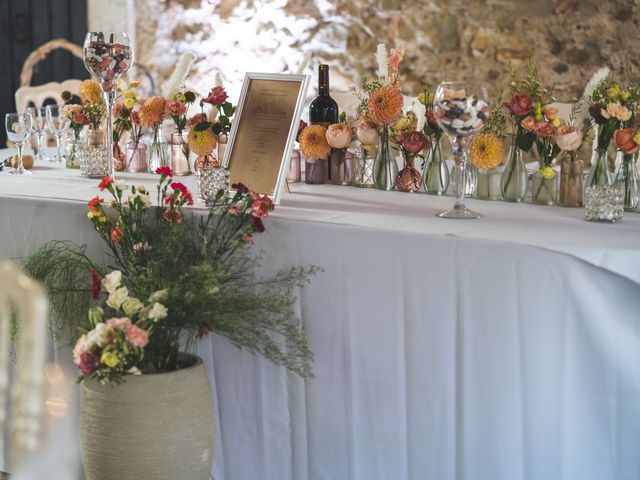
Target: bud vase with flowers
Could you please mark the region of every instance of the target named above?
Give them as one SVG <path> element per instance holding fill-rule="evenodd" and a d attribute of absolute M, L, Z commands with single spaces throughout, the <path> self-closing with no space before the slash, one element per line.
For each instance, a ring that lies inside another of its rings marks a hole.
<path fill-rule="evenodd" d="M 397 190 L 405 192 L 416 192 L 422 190 L 422 178 L 415 166 L 415 157 L 426 158 L 420 153 L 425 150 L 429 150 L 431 146 L 429 139 L 425 136 L 423 132 L 416 130 L 418 121 L 417 117 L 413 111 L 407 111 L 393 126 L 393 141 L 399 148 L 404 160 L 404 166 L 398 173 L 395 184 Z"/>
<path fill-rule="evenodd" d="M 323 184 L 327 182 L 328 178 L 328 169 L 327 158 L 331 151 L 331 147 L 327 141 L 327 128 L 321 124 L 313 124 L 305 127 L 300 134 L 299 138 L 300 150 L 305 159 L 305 183 L 310 184 Z"/>
<path fill-rule="evenodd" d="M 175 175 L 187 175 L 191 174 L 190 162 L 189 160 L 190 152 L 187 140 L 186 141 L 187 112 L 189 105 L 195 102 L 196 96 L 193 91 L 188 90 L 176 92 L 171 100 L 167 101 L 165 105 L 165 112 L 167 116 L 173 120 L 176 130 L 171 133 L 170 141 L 171 149 L 171 167 Z"/>
<path fill-rule="evenodd" d="M 327 142 L 331 148 L 330 158 L 331 164 L 330 169 L 331 175 L 331 183 L 338 185 L 351 185 L 353 181 L 353 168 L 351 154 L 347 155 L 347 149 L 351 143 L 352 137 L 352 127 L 347 123 L 345 111 L 340 116 L 340 123 L 332 124 L 327 127 L 326 136 Z"/>
<path fill-rule="evenodd" d="M 158 167 L 170 166 L 170 157 L 167 143 L 163 133 L 162 124 L 166 114 L 165 112 L 166 100 L 160 96 L 152 96 L 142 101 L 142 104 L 139 113 L 140 120 L 143 127 L 151 130 L 151 136 L 148 148 L 148 157 L 149 171 L 153 173 Z"/>
<path fill-rule="evenodd" d="M 122 160 L 114 162 L 114 168 L 117 170 L 125 170 L 129 172 L 145 172 L 149 169 L 147 161 L 147 145 L 141 142 L 144 131 L 140 117 L 140 108 L 142 105 L 136 89 L 139 85 L 139 81 L 130 81 L 126 87 L 123 85 L 119 86 L 117 91 L 120 97 L 113 109 L 114 120 L 113 125 L 114 143 L 114 158 L 116 148 L 121 149 L 120 143 L 126 134 L 128 134 L 129 139 L 125 147 L 125 151 Z"/>
<path fill-rule="evenodd" d="M 640 177 L 638 173 L 637 163 L 640 146 L 640 129 L 636 128 L 624 128 L 615 132 L 614 137 L 615 143 L 619 150 L 618 155 L 620 159 L 619 169 L 615 179 L 615 184 L 623 190 L 624 194 L 623 206 L 625 211 L 636 211 L 640 198 Z"/>
<path fill-rule="evenodd" d="M 417 98 L 419 102 L 425 106 L 425 122 L 423 128 L 423 133 L 431 141 L 431 147 L 429 156 L 423 170 L 423 183 L 426 193 L 436 195 L 442 195 L 446 194 L 450 181 L 449 169 L 444 158 L 442 151 L 442 143 L 443 130 L 437 123 L 434 112 L 434 92 L 430 91 L 427 86 L 422 85 L 422 91 Z"/>

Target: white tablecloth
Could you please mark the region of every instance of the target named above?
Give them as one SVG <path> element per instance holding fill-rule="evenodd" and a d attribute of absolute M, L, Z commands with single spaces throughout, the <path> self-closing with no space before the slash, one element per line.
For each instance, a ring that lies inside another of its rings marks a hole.
<path fill-rule="evenodd" d="M 448 221 L 434 217 L 435 212 L 449 206 L 453 199 L 341 187 L 292 185 L 293 194 L 285 194 L 256 247 L 266 249 L 265 273 L 292 264 L 316 264 L 325 268 L 299 296 L 299 306 L 315 355 L 315 379 L 305 383 L 264 360 L 242 352 L 216 336 L 197 346 L 209 368 L 219 415 L 214 471 L 215 479 L 316 480 L 549 480 L 615 480 L 640 478 L 640 318 L 640 215 L 630 213 L 616 226 L 582 221 L 583 210 L 474 201 L 468 203 L 486 217 L 477 221 Z M 41 168 L 32 178 L 16 178 L 0 172 L 0 256 L 25 255 L 47 240 L 64 238 L 88 244 L 95 255 L 99 245 L 85 214 L 87 200 L 97 193 L 97 181 L 79 178 L 79 172 Z M 151 185 L 152 176 L 124 174 L 125 180 Z M 195 190 L 194 177 L 184 179 Z"/>

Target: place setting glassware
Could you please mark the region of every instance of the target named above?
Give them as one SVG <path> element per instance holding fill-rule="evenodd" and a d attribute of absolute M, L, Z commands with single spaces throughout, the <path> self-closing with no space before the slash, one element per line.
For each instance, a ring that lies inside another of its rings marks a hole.
<path fill-rule="evenodd" d="M 45 161 L 53 161 L 50 157 L 46 156 L 43 151 L 45 143 L 44 144 L 47 127 L 46 116 L 46 107 L 28 107 L 26 112 L 31 116 L 31 135 L 36 139 L 36 153 L 35 160 L 40 162 Z"/>
<path fill-rule="evenodd" d="M 442 82 L 435 91 L 434 106 L 436 121 L 443 130 L 451 143 L 456 164 L 456 201 L 452 209 L 436 214 L 440 218 L 463 219 L 476 219 L 481 217 L 479 214 L 467 208 L 465 204 L 465 170 L 473 137 L 479 133 L 487 119 L 489 114 L 489 107 L 486 101 L 479 96 L 474 94 L 473 88 L 463 83 L 457 82 Z"/>
<path fill-rule="evenodd" d="M 54 136 L 56 141 L 57 153 L 51 160 L 51 161 L 59 163 L 65 162 L 65 158 L 61 149 L 61 143 L 63 134 L 70 126 L 70 119 L 62 112 L 63 106 L 55 105 L 47 105 L 45 108 L 47 125 L 50 131 Z"/>
<path fill-rule="evenodd" d="M 5 117 L 5 126 L 8 140 L 14 143 L 17 149 L 18 157 L 18 166 L 14 169 L 10 170 L 10 173 L 21 175 L 31 175 L 32 173 L 24 168 L 23 163 L 23 152 L 24 146 L 30 135 L 31 127 L 31 118 L 29 114 L 25 113 L 8 113 Z"/>
<path fill-rule="evenodd" d="M 83 59 L 85 67 L 89 72 L 100 84 L 106 109 L 107 128 L 106 137 L 107 156 L 109 164 L 109 170 L 112 177 L 114 172 L 113 145 L 113 119 L 112 112 L 116 96 L 117 80 L 127 73 L 132 63 L 133 56 L 129 34 L 122 32 L 90 32 L 86 35 L 83 47 Z"/>

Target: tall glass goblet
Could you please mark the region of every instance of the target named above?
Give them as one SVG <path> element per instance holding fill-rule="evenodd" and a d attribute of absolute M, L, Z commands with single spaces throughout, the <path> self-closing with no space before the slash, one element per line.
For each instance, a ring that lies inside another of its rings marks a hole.
<path fill-rule="evenodd" d="M 49 105 L 45 107 L 47 126 L 56 139 L 57 153 L 52 159 L 52 161 L 60 163 L 66 162 L 61 150 L 61 139 L 63 134 L 70 126 L 70 120 L 66 114 L 62 110 L 64 106 L 54 105 Z"/>
<path fill-rule="evenodd" d="M 35 160 L 40 161 L 52 161 L 52 159 L 48 157 L 43 153 L 44 143 L 44 139 L 46 132 L 47 125 L 46 124 L 46 107 L 28 107 L 27 112 L 31 117 L 31 134 L 36 138 L 36 156 Z"/>
<path fill-rule="evenodd" d="M 129 70 L 133 60 L 130 37 L 127 33 L 95 32 L 88 32 L 85 38 L 83 50 L 83 58 L 86 69 L 94 76 L 101 86 L 102 94 L 106 109 L 107 129 L 107 152 L 109 159 L 111 177 L 114 171 L 113 146 L 113 120 L 112 111 L 116 96 L 117 80 Z"/>
<path fill-rule="evenodd" d="M 23 168 L 23 148 L 30 135 L 31 123 L 31 118 L 28 114 L 8 113 L 5 117 L 5 126 L 8 139 L 15 144 L 18 152 L 18 164 L 16 168 L 10 171 L 10 173 L 22 175 L 29 175 L 33 173 Z"/>
<path fill-rule="evenodd" d="M 457 180 L 456 190 L 457 198 L 453 208 L 437 214 L 441 218 L 464 219 L 471 219 L 480 218 L 480 215 L 465 206 L 465 170 L 472 139 L 482 128 L 489 115 L 489 108 L 487 102 L 472 94 L 472 90 L 464 84 L 451 82 L 443 82 L 438 87 L 435 94 L 434 105 L 436 120 L 448 137 L 451 143 L 456 164 Z"/>

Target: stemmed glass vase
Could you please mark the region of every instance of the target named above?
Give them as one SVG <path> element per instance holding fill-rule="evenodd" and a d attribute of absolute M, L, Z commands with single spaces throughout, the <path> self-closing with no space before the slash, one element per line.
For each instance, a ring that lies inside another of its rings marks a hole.
<path fill-rule="evenodd" d="M 83 59 L 85 67 L 100 84 L 107 115 L 106 149 L 109 161 L 109 169 L 112 177 L 114 172 L 113 147 L 113 118 L 112 111 L 116 96 L 117 80 L 122 76 L 126 74 L 130 67 L 133 59 L 130 36 L 126 33 L 98 32 L 88 32 L 85 38 L 83 50 Z"/>
<path fill-rule="evenodd" d="M 29 114 L 9 113 L 5 115 L 5 126 L 8 140 L 14 143 L 18 152 L 18 167 L 10 171 L 11 173 L 23 175 L 28 175 L 32 173 L 23 167 L 23 148 L 30 135 L 31 123 L 31 117 Z"/>
<path fill-rule="evenodd" d="M 43 152 L 44 146 L 44 139 L 46 131 L 46 108 L 28 107 L 27 112 L 31 117 L 31 134 L 35 137 L 36 143 L 36 149 L 37 151 L 35 159 L 40 162 L 50 160 Z"/>
<path fill-rule="evenodd" d="M 61 150 L 61 139 L 63 134 L 70 126 L 70 120 L 66 114 L 62 110 L 63 107 L 56 105 L 48 105 L 46 108 L 46 115 L 47 125 L 49 129 L 54 136 L 56 140 L 57 153 L 51 160 L 60 163 L 66 162 Z"/>
<path fill-rule="evenodd" d="M 456 165 L 456 192 L 457 198 L 453 208 L 436 215 L 442 218 L 463 219 L 471 219 L 480 218 L 480 215 L 469 209 L 465 205 L 465 197 L 466 167 L 470 147 L 474 136 L 479 133 L 488 117 L 489 113 L 489 108 L 486 102 L 474 95 L 469 87 L 461 83 L 443 82 L 438 87 L 435 94 L 434 105 L 436 120 L 451 142 Z"/>

